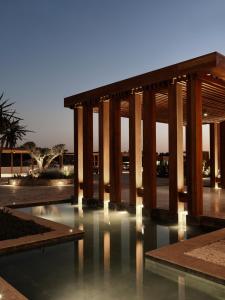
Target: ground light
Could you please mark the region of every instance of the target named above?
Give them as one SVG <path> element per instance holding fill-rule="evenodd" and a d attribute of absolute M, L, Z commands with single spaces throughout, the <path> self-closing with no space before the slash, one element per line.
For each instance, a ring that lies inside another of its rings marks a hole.
<path fill-rule="evenodd" d="M 144 230 L 143 223 L 142 214 L 143 204 L 141 203 L 137 204 L 136 205 L 136 228 L 137 232 L 139 232 L 143 234 L 144 234 Z"/>
<path fill-rule="evenodd" d="M 178 208 L 178 237 L 179 241 L 183 241 L 184 239 L 184 235 L 187 229 L 186 218 L 188 214 L 188 213 L 184 208 L 184 203 L 180 202 L 179 201 Z"/>

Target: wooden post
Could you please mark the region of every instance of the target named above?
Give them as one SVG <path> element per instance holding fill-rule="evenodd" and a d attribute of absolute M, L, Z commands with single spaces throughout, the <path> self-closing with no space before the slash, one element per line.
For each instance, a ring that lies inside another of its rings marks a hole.
<path fill-rule="evenodd" d="M 142 160 L 141 137 L 141 130 L 142 108 L 142 94 L 133 93 L 135 94 L 130 95 L 129 102 L 129 176 L 130 198 L 130 204 L 133 205 L 139 204 L 136 202 L 138 198 L 137 189 L 142 187 Z"/>
<path fill-rule="evenodd" d="M 84 198 L 89 199 L 93 198 L 93 107 L 88 104 L 84 104 L 83 109 L 83 154 L 84 158 L 83 159 L 83 194 Z"/>
<path fill-rule="evenodd" d="M 81 189 L 81 184 L 83 184 L 83 107 L 79 106 L 81 107 L 75 107 L 74 110 L 74 194 L 75 200 L 77 200 L 82 199 L 83 193 Z"/>
<path fill-rule="evenodd" d="M 13 152 L 11 149 L 11 176 L 13 174 L 13 170 L 14 160 L 13 156 Z"/>
<path fill-rule="evenodd" d="M 156 207 L 157 202 L 156 191 L 156 184 L 157 186 L 156 177 L 156 107 L 155 96 L 154 92 L 148 90 L 144 90 L 143 95 L 143 183 L 144 193 L 143 200 L 144 206 L 146 210 L 150 210 Z"/>
<path fill-rule="evenodd" d="M 99 103 L 99 163 L 98 161 L 99 167 L 99 200 L 102 201 L 106 200 L 107 202 L 109 199 L 109 194 L 105 192 L 105 186 L 109 184 L 109 130 L 109 108 L 110 104 L 109 101 L 103 101 Z"/>
<path fill-rule="evenodd" d="M 220 166 L 221 184 L 221 188 L 225 189 L 225 155 L 224 157 L 225 149 L 225 121 L 224 121 L 220 123 Z"/>
<path fill-rule="evenodd" d="M 203 199 L 202 176 L 202 104 L 201 85 L 201 81 L 197 78 L 195 76 L 191 76 L 187 83 L 187 121 L 186 144 L 186 149 L 187 157 L 186 161 L 187 169 L 187 178 L 188 200 L 188 211 L 190 215 L 195 216 L 200 216 L 203 212 Z"/>
<path fill-rule="evenodd" d="M 23 155 L 24 154 L 20 153 L 20 174 L 22 174 L 23 168 Z"/>
<path fill-rule="evenodd" d="M 183 192 L 184 188 L 184 180 L 183 157 L 183 104 L 182 87 L 180 83 L 176 83 L 169 86 L 168 93 L 168 98 L 169 120 L 169 209 L 170 213 L 175 214 L 178 212 L 179 200 L 178 193 Z"/>
<path fill-rule="evenodd" d="M 121 155 L 121 132 L 120 109 L 120 99 L 114 98 L 110 100 L 110 201 L 114 203 L 120 203 L 121 201 L 121 174 L 122 170 Z"/>
<path fill-rule="evenodd" d="M 215 123 L 211 123 L 210 126 L 210 186 L 212 187 L 216 187 L 218 186 L 217 177 L 218 179 L 219 163 L 219 143 L 218 138 L 219 124 Z"/>

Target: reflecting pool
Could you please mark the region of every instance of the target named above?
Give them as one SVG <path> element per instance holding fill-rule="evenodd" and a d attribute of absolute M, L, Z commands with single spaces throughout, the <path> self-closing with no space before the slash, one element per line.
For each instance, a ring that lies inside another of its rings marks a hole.
<path fill-rule="evenodd" d="M 70 242 L 0 257 L 0 275 L 26 296 L 30 299 L 46 299 L 63 300 L 82 299 L 95 300 L 126 299 L 188 300 L 225 299 L 225 293 L 217 292 L 218 288 L 206 289 L 198 289 L 202 280 L 195 279 L 196 287 L 186 283 L 185 277 L 174 272 L 172 281 L 167 270 L 160 271 L 155 265 L 152 266 L 144 256 L 145 252 L 167 244 L 176 242 L 178 238 L 178 228 L 174 226 L 169 227 L 155 224 L 147 218 L 142 219 L 142 215 L 136 216 L 123 211 L 108 211 L 107 207 L 102 210 L 91 210 L 67 204 L 27 208 L 22 210 L 38 216 L 71 226 L 85 230 L 85 236 L 83 240 Z M 199 229 L 188 227 L 182 238 L 188 238 L 202 233 Z"/>

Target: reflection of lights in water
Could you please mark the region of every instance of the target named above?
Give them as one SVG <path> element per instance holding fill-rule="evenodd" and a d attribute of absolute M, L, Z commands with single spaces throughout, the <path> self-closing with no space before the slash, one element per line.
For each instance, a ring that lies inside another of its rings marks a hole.
<path fill-rule="evenodd" d="M 142 214 L 143 204 L 137 204 L 136 207 L 136 229 L 137 231 L 142 233 L 143 235 L 144 233 L 143 219 Z"/>
<path fill-rule="evenodd" d="M 142 293 L 143 283 L 143 242 L 141 240 L 137 239 L 136 242 L 136 283 L 137 293 L 139 297 Z"/>
<path fill-rule="evenodd" d="M 187 229 L 186 224 L 186 218 L 188 213 L 185 209 L 184 211 L 184 203 L 180 202 L 179 201 L 178 208 L 178 240 L 180 241 L 184 240 L 184 235 Z"/>
<path fill-rule="evenodd" d="M 185 280 L 184 276 L 179 275 L 178 278 L 178 299 L 181 300 L 185 300 Z"/>

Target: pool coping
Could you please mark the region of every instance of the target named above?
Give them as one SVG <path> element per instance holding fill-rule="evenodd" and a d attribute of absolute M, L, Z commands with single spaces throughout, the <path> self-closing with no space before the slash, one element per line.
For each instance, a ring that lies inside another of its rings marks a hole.
<path fill-rule="evenodd" d="M 7 282 L 1 277 L 0 278 L 0 294 L 2 295 L 2 299 L 13 300 L 28 300 L 28 298 L 27 298 L 23 295 L 11 285 Z"/>
<path fill-rule="evenodd" d="M 190 251 L 207 245 L 208 244 L 221 240 L 225 238 L 225 229 L 221 229 L 216 231 L 198 236 L 187 240 L 170 245 L 165 246 L 161 248 L 150 251 L 145 254 L 147 258 L 160 263 L 173 267 L 177 269 L 182 270 L 215 282 L 221 284 L 225 285 L 225 270 L 224 266 L 193 257 L 186 254 L 185 253 Z"/>
<path fill-rule="evenodd" d="M 45 219 L 20 211 L 8 208 L 6 209 L 15 216 L 22 219 L 27 220 L 31 220 L 40 225 L 47 227 L 51 229 L 51 231 L 39 234 L 23 236 L 15 239 L 11 239 L 0 241 L 0 255 L 12 253 L 20 251 L 49 245 L 83 238 L 84 231 L 70 227 L 66 225 L 60 224 L 50 220 Z"/>

